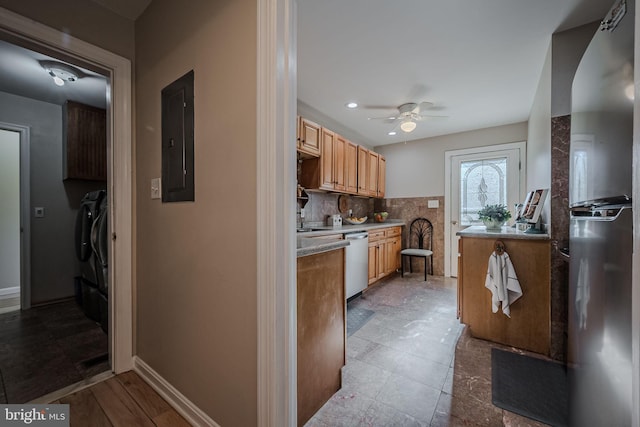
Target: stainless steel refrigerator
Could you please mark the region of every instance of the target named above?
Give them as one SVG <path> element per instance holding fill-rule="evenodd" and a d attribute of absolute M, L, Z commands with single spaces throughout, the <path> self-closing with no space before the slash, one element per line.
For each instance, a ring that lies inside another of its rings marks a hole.
<path fill-rule="evenodd" d="M 634 0 L 616 1 L 587 48 L 576 72 L 572 90 L 570 188 L 569 202 L 571 207 L 568 342 L 568 363 L 573 368 L 570 377 L 570 424 L 576 426 L 631 426 L 632 400 L 631 297 L 632 293 L 632 210 L 631 206 L 632 178 L 634 29 Z"/>

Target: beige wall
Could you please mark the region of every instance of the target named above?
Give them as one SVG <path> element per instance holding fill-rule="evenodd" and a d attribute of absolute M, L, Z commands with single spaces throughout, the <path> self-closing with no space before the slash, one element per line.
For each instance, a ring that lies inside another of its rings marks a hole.
<path fill-rule="evenodd" d="M 527 141 L 527 122 L 513 124 L 430 138 L 409 142 L 375 147 L 376 151 L 382 153 L 386 159 L 386 198 L 397 198 L 439 196 L 444 196 L 445 188 L 445 155 L 446 151 L 513 142 Z"/>
<path fill-rule="evenodd" d="M 176 2 L 172 0 L 155 0 L 136 23 L 136 159 L 137 222 L 136 339 L 137 355 L 218 423 L 225 426 L 257 425 L 257 383 L 256 194 L 256 36 L 257 3 L 248 0 Z M 161 176 L 161 89 L 192 69 L 195 74 L 195 202 L 165 203 L 150 199 L 150 179 Z"/>
<path fill-rule="evenodd" d="M 549 47 L 532 107 L 529 119 L 529 129 L 527 149 L 527 191 L 551 187 L 551 82 L 552 78 L 551 47 Z M 542 216 L 542 223 L 549 224 L 550 219 L 550 200 L 553 194 L 549 194 L 545 203 Z"/>
<path fill-rule="evenodd" d="M 129 59 L 133 59 L 134 55 L 134 22 L 102 7 L 96 2 L 84 0 L 58 0 L 54 1 L 32 0 L 0 0 L 0 7 L 27 17 L 60 31 Z"/>

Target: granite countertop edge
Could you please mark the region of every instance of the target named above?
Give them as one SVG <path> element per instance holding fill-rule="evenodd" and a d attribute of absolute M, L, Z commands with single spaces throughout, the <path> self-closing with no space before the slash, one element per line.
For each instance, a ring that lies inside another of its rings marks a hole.
<path fill-rule="evenodd" d="M 541 234 L 532 234 L 517 230 L 509 226 L 504 226 L 498 231 L 488 231 L 485 226 L 472 226 L 457 232 L 456 235 L 462 237 L 496 238 L 532 240 L 549 240 L 550 238 L 549 234 L 545 233 Z"/>
<path fill-rule="evenodd" d="M 305 256 L 318 254 L 343 248 L 349 245 L 349 241 L 345 240 L 327 240 L 299 237 L 298 240 L 297 257 L 301 257 Z"/>
<path fill-rule="evenodd" d="M 382 223 L 368 223 L 357 225 L 344 225 L 340 227 L 322 226 L 313 226 L 314 231 L 301 232 L 297 233 L 297 257 L 306 256 L 330 251 L 346 247 L 350 244 L 347 240 L 339 239 L 317 239 L 313 238 L 337 234 L 346 234 L 354 232 L 386 228 L 397 226 L 404 226 L 405 222 L 401 220 L 394 220 L 390 219 Z"/>

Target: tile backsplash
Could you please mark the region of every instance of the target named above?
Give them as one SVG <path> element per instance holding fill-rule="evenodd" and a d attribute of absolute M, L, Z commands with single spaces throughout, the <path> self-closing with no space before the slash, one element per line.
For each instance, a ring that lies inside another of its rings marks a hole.
<path fill-rule="evenodd" d="M 348 210 L 351 209 L 354 216 L 362 217 L 363 216 L 372 216 L 374 203 L 372 198 L 365 198 L 348 195 L 342 195 L 334 193 L 328 193 L 307 191 L 308 201 L 304 208 L 305 217 L 301 219 L 300 212 L 300 204 L 299 202 L 296 210 L 297 216 L 297 224 L 320 223 L 326 223 L 327 217 L 335 214 L 339 214 L 344 218 L 348 216 Z M 345 202 L 341 203 L 346 207 L 342 213 L 339 208 L 339 198 L 344 198 Z"/>

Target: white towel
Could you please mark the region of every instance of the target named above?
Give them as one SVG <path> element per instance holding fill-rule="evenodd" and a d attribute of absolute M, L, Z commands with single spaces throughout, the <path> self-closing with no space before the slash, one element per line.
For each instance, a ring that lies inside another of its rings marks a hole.
<path fill-rule="evenodd" d="M 501 255 L 497 255 L 494 251 L 489 259 L 485 285 L 492 293 L 492 312 L 496 314 L 502 302 L 502 310 L 505 315 L 510 318 L 510 305 L 522 296 L 522 291 L 512 263 L 506 251 Z"/>

